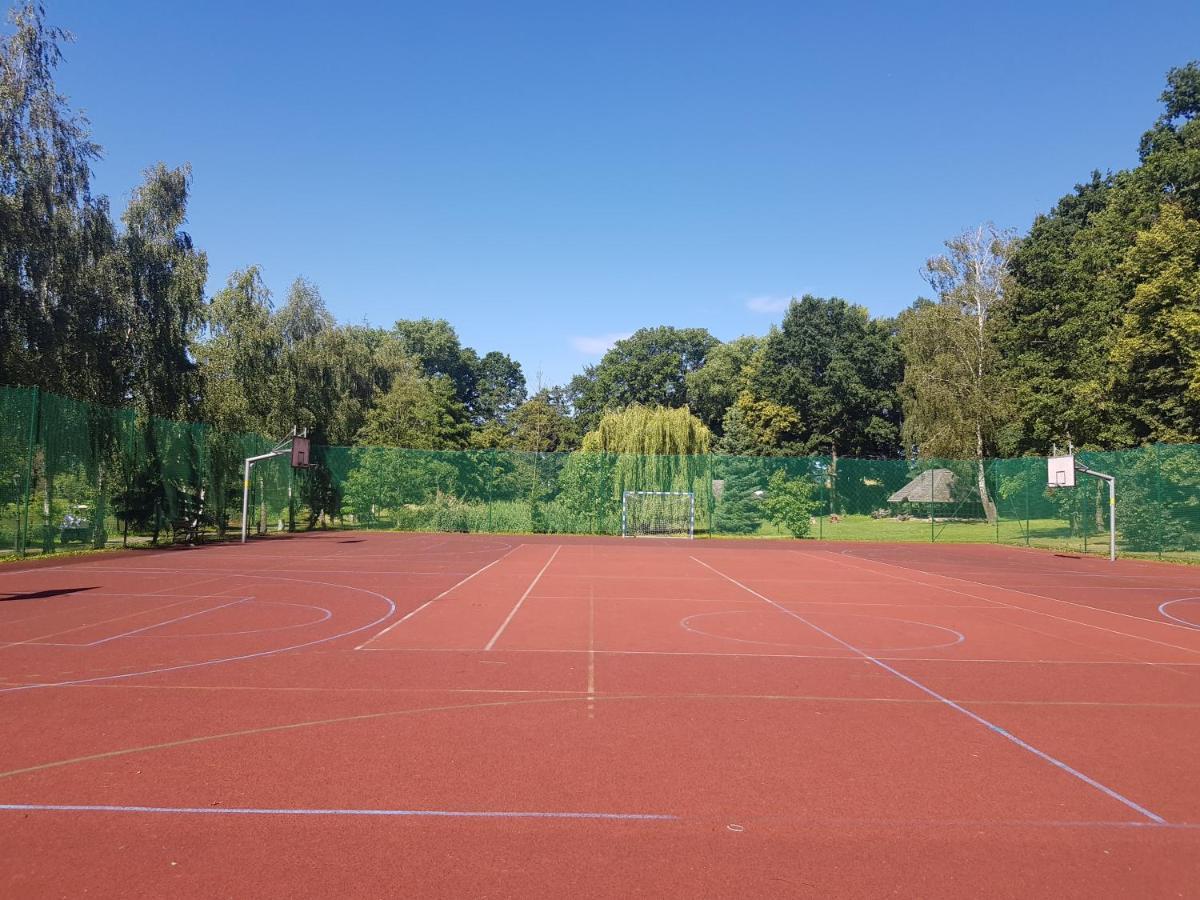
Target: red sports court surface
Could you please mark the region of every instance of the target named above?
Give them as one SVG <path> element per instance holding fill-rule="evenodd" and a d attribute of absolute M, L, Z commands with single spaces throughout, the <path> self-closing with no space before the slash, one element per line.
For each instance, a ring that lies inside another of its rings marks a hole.
<path fill-rule="evenodd" d="M 0 893 L 9 897 L 582 896 L 1188 896 L 1200 883 L 1200 571 L 1160 564 L 1075 559 L 1001 547 L 857 545 L 333 533 L 181 551 L 85 557 L 62 564 L 0 568 Z"/>

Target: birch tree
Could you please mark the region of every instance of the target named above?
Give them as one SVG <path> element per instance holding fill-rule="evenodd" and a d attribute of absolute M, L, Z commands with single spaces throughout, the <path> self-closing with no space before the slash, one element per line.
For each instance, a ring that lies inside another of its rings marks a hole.
<path fill-rule="evenodd" d="M 905 412 L 904 437 L 924 457 L 972 458 L 976 463 L 978 494 L 989 523 L 995 523 L 996 509 L 986 484 L 985 457 L 994 450 L 997 433 L 1005 420 L 1009 405 L 999 366 L 1000 358 L 993 335 L 993 314 L 1004 299 L 1007 264 L 1014 245 L 1014 235 L 988 223 L 969 230 L 945 242 L 946 253 L 927 260 L 922 273 L 939 298 L 935 301 L 921 301 L 901 316 L 901 342 L 906 362 L 902 391 Z"/>

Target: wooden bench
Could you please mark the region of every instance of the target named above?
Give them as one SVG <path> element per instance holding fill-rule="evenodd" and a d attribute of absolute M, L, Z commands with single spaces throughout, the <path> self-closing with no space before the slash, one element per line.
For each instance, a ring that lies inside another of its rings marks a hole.
<path fill-rule="evenodd" d="M 179 513 L 169 522 L 173 543 L 197 544 L 202 541 L 205 529 L 211 524 L 210 517 L 205 508 L 203 496 L 181 492 L 179 496 Z"/>
<path fill-rule="evenodd" d="M 90 524 L 83 523 L 72 525 L 61 525 L 59 528 L 59 539 L 61 544 L 65 544 L 73 542 L 78 542 L 82 543 L 87 541 L 91 538 L 92 530 Z"/>

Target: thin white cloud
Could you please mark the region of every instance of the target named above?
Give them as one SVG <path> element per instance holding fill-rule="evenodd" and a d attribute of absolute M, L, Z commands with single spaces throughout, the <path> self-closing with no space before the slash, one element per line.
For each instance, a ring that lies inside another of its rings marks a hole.
<path fill-rule="evenodd" d="M 577 351 L 590 356 L 601 356 L 611 348 L 618 340 L 622 340 L 631 336 L 631 332 L 622 332 L 593 336 L 575 336 L 570 339 L 571 346 Z"/>
<path fill-rule="evenodd" d="M 791 298 L 784 296 L 774 296 L 764 295 L 752 297 L 746 300 L 746 308 L 753 312 L 764 314 L 774 314 L 782 312 L 788 308 Z"/>

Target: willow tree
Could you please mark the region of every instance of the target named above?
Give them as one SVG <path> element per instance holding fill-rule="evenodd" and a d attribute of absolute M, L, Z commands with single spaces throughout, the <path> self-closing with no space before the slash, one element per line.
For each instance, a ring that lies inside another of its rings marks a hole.
<path fill-rule="evenodd" d="M 653 456 L 702 456 L 710 452 L 711 434 L 708 428 L 686 408 L 672 408 L 635 404 L 623 409 L 605 413 L 595 429 L 584 436 L 582 446 L 583 451 Z"/>
<path fill-rule="evenodd" d="M 706 426 L 685 408 L 634 405 L 605 413 L 595 428 L 583 437 L 581 450 L 573 454 L 565 467 L 560 480 L 564 487 L 562 499 L 584 525 L 590 519 L 597 521 L 592 530 L 606 531 L 612 528 L 612 514 L 619 512 L 621 498 L 626 491 L 689 491 L 695 494 L 697 515 L 709 509 L 711 496 L 711 476 L 709 457 L 711 434 Z"/>

